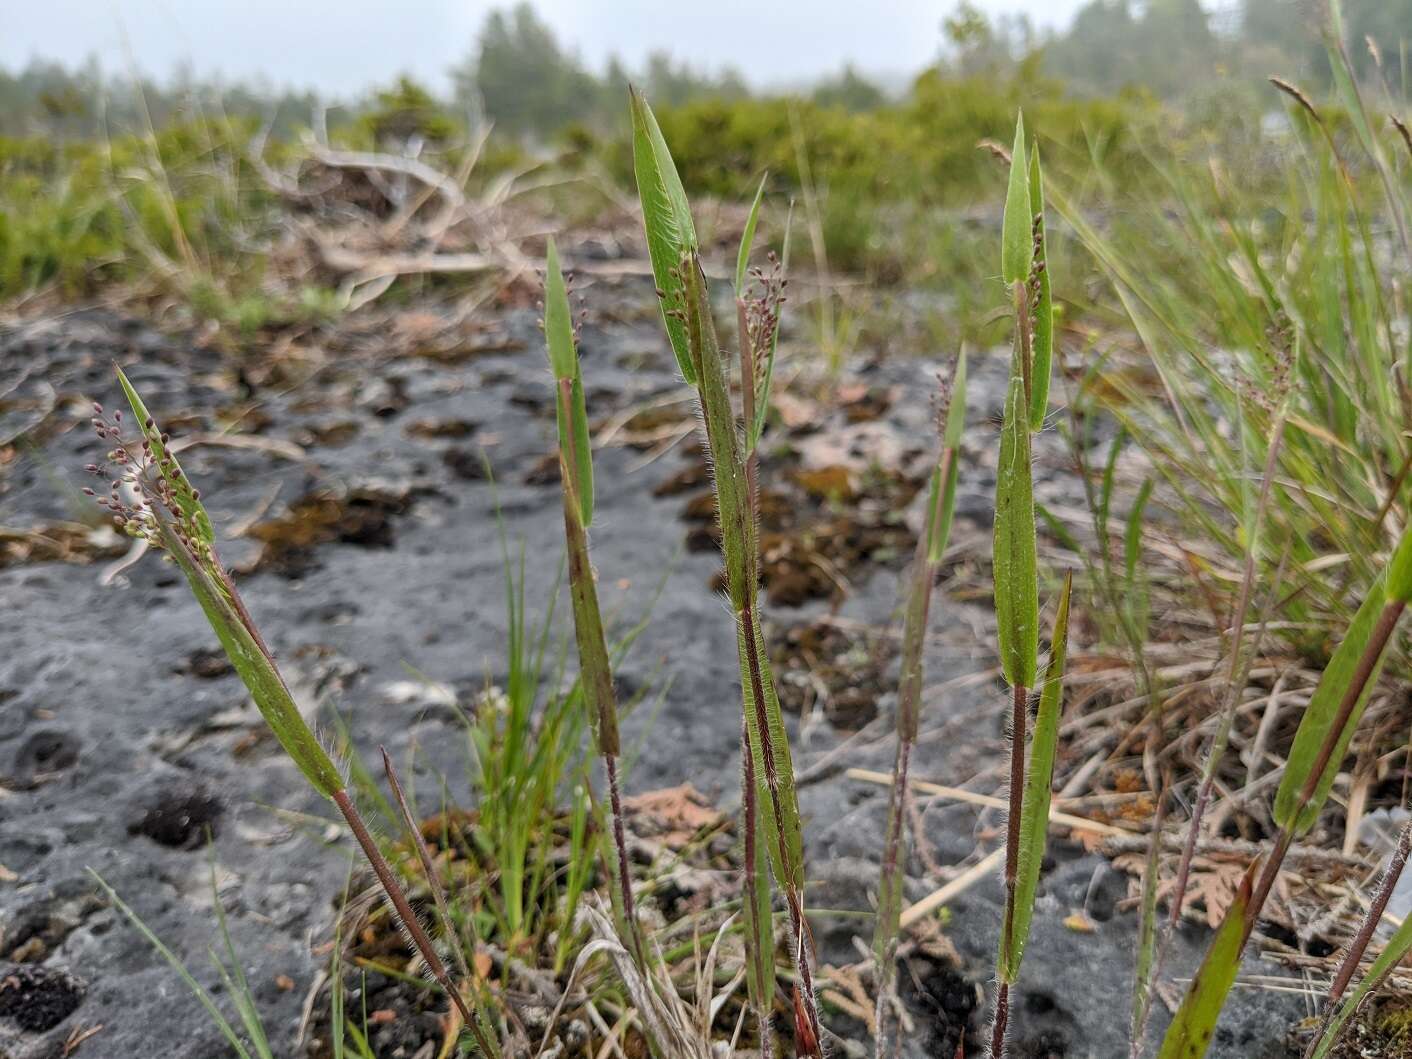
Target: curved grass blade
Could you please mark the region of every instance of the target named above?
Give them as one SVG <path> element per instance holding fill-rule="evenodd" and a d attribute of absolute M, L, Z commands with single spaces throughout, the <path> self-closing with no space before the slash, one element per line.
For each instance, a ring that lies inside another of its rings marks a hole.
<path fill-rule="evenodd" d="M 1037 431 L 1042 428 L 1047 410 L 1052 368 L 1053 340 L 1053 313 L 1051 277 L 1047 261 L 1047 234 L 1044 216 L 1045 206 L 1038 142 L 1031 149 L 1028 178 L 1034 258 L 1030 273 L 1032 285 L 1032 352 L 1033 358 L 1030 421 L 1031 430 Z"/>
<path fill-rule="evenodd" d="M 999 972 L 1002 979 L 1013 984 L 1017 980 L 1032 919 L 1038 881 L 1046 847 L 1054 761 L 1057 749 L 1072 586 L 1072 572 L 1066 574 L 1054 621 L 1050 656 L 1035 721 L 1021 813 L 1021 832 L 1015 897 L 1002 926 Z"/>
<path fill-rule="evenodd" d="M 993 557 L 994 594 L 1001 662 L 1006 680 L 1013 686 L 1031 687 L 1034 683 L 1038 648 L 1037 635 L 1038 617 L 1037 550 L 1031 476 L 1031 444 L 1023 382 L 1017 374 L 1011 378 L 1006 402 L 998 465 Z"/>
<path fill-rule="evenodd" d="M 1208 1049 L 1228 993 L 1238 973 L 1246 935 L 1246 918 L 1257 861 L 1249 867 L 1225 916 L 1163 1040 L 1157 1059 L 1201 1059 Z"/>
<path fill-rule="evenodd" d="M 643 214 L 644 227 L 656 285 L 660 295 L 663 323 L 684 378 L 690 384 L 696 383 L 696 374 L 689 356 L 685 323 L 674 312 L 685 307 L 684 280 L 681 274 L 683 256 L 697 248 L 697 239 L 684 189 L 655 117 L 646 101 L 631 85 L 629 91 L 633 133 L 634 170 Z"/>

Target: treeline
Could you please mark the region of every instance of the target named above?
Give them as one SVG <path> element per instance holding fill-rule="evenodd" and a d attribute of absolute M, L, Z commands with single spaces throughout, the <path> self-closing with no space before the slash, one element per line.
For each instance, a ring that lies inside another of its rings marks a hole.
<path fill-rule="evenodd" d="M 550 141 L 570 127 L 603 133 L 618 129 L 628 80 L 640 84 L 659 109 L 785 95 L 777 86 L 749 85 L 739 71 L 728 66 L 712 71 L 662 52 L 649 55 L 638 69 L 612 58 L 601 71 L 589 69 L 527 2 L 489 14 L 464 61 L 451 70 L 451 96 L 442 100 L 411 78 L 359 100 L 325 100 L 312 93 L 209 81 L 189 71 L 164 82 L 114 75 L 91 62 L 75 70 L 39 60 L 14 73 L 0 69 L 0 135 L 91 136 L 166 124 L 213 113 L 271 123 L 280 136 L 323 115 L 333 126 L 357 121 L 399 96 L 423 97 L 460 126 L 491 120 L 502 134 L 524 141 Z M 1041 33 L 1024 16 L 986 17 L 971 0 L 962 0 L 938 24 L 938 64 L 928 76 L 1011 76 L 1023 63 L 1082 95 L 1114 96 L 1132 90 L 1169 102 L 1256 86 L 1271 72 L 1302 77 L 1317 91 L 1327 71 L 1317 30 L 1323 0 L 1233 0 L 1218 7 L 1195 0 L 1088 0 L 1065 30 Z M 1363 78 L 1382 77 L 1400 88 L 1405 38 L 1412 33 L 1412 0 L 1343 0 L 1354 64 Z M 788 95 L 824 107 L 859 113 L 898 102 L 877 83 L 851 67 Z"/>

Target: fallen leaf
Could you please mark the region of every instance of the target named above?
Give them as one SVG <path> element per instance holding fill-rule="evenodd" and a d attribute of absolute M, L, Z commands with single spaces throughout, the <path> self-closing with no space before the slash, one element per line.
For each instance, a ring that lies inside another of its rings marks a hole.
<path fill-rule="evenodd" d="M 805 491 L 813 496 L 824 499 L 851 500 L 854 495 L 853 475 L 847 467 L 840 465 L 833 465 L 810 470 L 799 470 L 794 475 L 795 480 Z"/>
<path fill-rule="evenodd" d="M 1063 925 L 1068 929 L 1077 933 L 1088 934 L 1094 933 L 1097 929 L 1096 925 L 1084 912 L 1080 911 L 1066 916 L 1063 921 Z"/>
<path fill-rule="evenodd" d="M 722 814 L 712 806 L 708 800 L 690 784 L 646 792 L 623 800 L 624 807 L 632 814 L 640 818 L 639 825 L 647 824 L 653 834 L 669 847 L 678 848 L 685 845 L 702 829 L 717 826 L 723 819 Z"/>

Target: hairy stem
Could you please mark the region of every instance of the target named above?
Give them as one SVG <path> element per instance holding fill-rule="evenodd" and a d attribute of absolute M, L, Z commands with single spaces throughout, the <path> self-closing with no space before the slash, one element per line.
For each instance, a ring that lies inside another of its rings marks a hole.
<path fill-rule="evenodd" d="M 459 973 L 463 981 L 470 983 L 473 979 L 452 917 L 444 888 L 441 884 L 429 849 L 407 800 L 402 786 L 387 750 L 380 746 L 384 769 L 405 827 L 411 836 L 415 850 L 432 894 L 443 934 L 447 939 Z M 468 1020 L 467 1024 L 485 1056 L 497 1056 L 499 1052 L 488 1039 L 482 1024 L 484 1015 L 478 993 L 476 1017 Z"/>
<path fill-rule="evenodd" d="M 1331 1014 L 1350 982 L 1365 953 L 1412 851 L 1412 820 L 1409 820 L 1402 830 L 1396 847 L 1363 923 L 1349 945 L 1348 950 L 1331 983 L 1326 1001 L 1326 1017 Z"/>
<path fill-rule="evenodd" d="M 364 855 L 412 941 L 425 962 L 434 979 L 447 992 L 466 1025 L 475 1026 L 476 1022 L 460 992 L 455 988 L 437 951 L 418 920 L 396 878 L 345 789 L 340 789 L 333 794 L 332 799 L 344 817 Z"/>

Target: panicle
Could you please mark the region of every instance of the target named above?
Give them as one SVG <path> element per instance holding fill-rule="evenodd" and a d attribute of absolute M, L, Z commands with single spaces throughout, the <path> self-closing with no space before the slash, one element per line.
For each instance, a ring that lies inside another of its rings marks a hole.
<path fill-rule="evenodd" d="M 142 539 L 155 548 L 164 549 L 168 542 L 163 531 L 164 527 L 202 563 L 215 561 L 189 510 L 199 501 L 199 491 L 191 487 L 166 449 L 170 436 L 156 434 L 152 419 L 146 419 L 141 435 L 125 435 L 121 411 L 115 411 L 110 417 L 96 401 L 91 422 L 96 436 L 109 446 L 104 463 L 91 463 L 85 466 L 86 473 L 110 479 L 106 495 L 90 487 L 82 490 L 111 516 L 115 526 L 130 536 Z M 154 448 L 154 437 L 160 443 Z"/>

